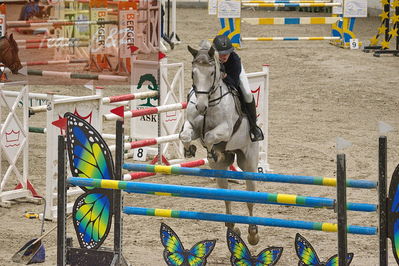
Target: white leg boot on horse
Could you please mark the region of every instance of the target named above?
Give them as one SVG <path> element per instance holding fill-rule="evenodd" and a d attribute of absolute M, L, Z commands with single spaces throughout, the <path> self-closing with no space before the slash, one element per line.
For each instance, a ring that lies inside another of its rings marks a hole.
<path fill-rule="evenodd" d="M 190 158 L 195 157 L 196 151 L 197 149 L 195 145 L 191 144 L 191 142 L 201 137 L 202 128 L 203 122 L 203 116 L 200 115 L 195 108 L 195 105 L 191 104 L 187 106 L 187 115 L 186 120 L 183 125 L 182 129 L 179 135 L 179 138 L 182 142 L 184 146 L 184 154 L 185 158 Z M 195 95 L 191 93 L 191 101 L 195 101 Z"/>
<path fill-rule="evenodd" d="M 184 154 L 185 158 L 190 158 L 195 157 L 196 152 L 196 148 L 197 149 L 195 145 L 191 144 L 192 140 L 199 138 L 199 137 L 197 132 L 199 131 L 194 130 L 190 122 L 186 120 L 179 135 L 179 138 L 182 142 L 184 146 Z"/>

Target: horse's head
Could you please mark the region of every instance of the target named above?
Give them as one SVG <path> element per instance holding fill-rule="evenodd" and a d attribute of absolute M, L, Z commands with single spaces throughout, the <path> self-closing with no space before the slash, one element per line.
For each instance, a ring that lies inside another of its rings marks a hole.
<path fill-rule="evenodd" d="M 205 114 L 208 107 L 209 100 L 209 96 L 214 92 L 219 85 L 220 77 L 220 66 L 219 62 L 215 57 L 215 52 L 214 48 L 210 46 L 209 42 L 203 40 L 200 45 L 199 51 L 189 46 L 188 45 L 188 49 L 193 56 L 192 67 L 192 72 L 193 88 L 197 98 L 196 108 L 201 115 Z"/>
<path fill-rule="evenodd" d="M 5 66 L 11 70 L 13 74 L 18 74 L 18 69 L 19 71 L 22 67 L 18 54 L 18 46 L 16 42 L 13 37 L 13 33 L 8 37 L 6 36 L 0 39 L 0 62 L 4 64 Z"/>

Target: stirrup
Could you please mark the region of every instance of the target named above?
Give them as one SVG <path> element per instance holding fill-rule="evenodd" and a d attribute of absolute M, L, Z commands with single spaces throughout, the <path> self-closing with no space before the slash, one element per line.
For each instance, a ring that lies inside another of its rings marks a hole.
<path fill-rule="evenodd" d="M 260 141 L 264 140 L 264 136 L 262 130 L 257 126 L 256 126 L 250 129 L 250 137 L 252 142 Z"/>

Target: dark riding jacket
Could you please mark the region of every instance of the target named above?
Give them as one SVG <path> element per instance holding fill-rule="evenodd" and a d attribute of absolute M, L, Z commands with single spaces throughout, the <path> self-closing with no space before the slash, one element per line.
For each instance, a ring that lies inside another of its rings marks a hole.
<path fill-rule="evenodd" d="M 223 80 L 226 84 L 232 86 L 240 91 L 240 83 L 241 65 L 241 61 L 239 55 L 234 52 L 232 52 L 229 57 L 227 61 L 223 64 L 224 70 L 227 75 Z"/>

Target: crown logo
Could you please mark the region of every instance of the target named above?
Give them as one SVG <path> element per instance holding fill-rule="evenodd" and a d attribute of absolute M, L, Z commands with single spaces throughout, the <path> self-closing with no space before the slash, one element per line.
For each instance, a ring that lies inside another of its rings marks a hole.
<path fill-rule="evenodd" d="M 16 131 L 12 130 L 10 131 L 5 133 L 6 137 L 6 143 L 5 147 L 13 147 L 18 146 L 20 145 L 19 141 L 20 131 Z"/>

